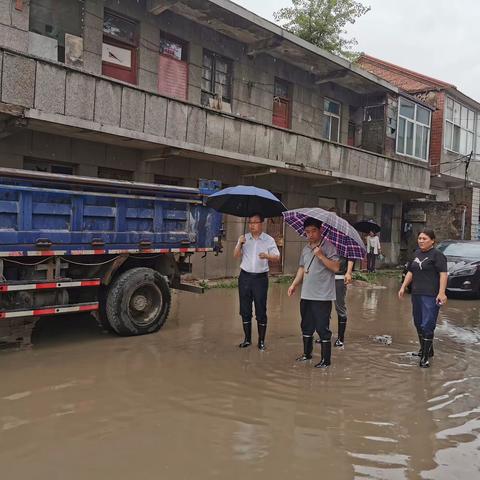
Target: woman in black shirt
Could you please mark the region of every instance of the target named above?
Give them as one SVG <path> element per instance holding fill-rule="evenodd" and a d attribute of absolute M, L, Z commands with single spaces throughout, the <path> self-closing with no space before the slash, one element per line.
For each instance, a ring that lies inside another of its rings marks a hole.
<path fill-rule="evenodd" d="M 425 229 L 419 233 L 417 241 L 420 248 L 416 250 L 414 260 L 409 263 L 408 272 L 400 289 L 398 295 L 401 300 L 404 296 L 405 290 L 412 283 L 412 301 L 414 322 L 420 341 L 420 367 L 425 368 L 429 367 L 429 357 L 433 356 L 433 338 L 440 306 L 445 304 L 447 300 L 445 291 L 447 283 L 447 261 L 445 256 L 434 247 L 435 237 L 433 230 Z"/>

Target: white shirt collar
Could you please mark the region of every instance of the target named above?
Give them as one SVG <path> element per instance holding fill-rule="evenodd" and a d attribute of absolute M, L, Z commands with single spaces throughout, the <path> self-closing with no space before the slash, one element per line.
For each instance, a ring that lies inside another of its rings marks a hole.
<path fill-rule="evenodd" d="M 266 239 L 266 235 L 265 232 L 262 232 L 258 238 L 260 240 L 264 240 Z M 250 233 L 248 233 L 247 236 L 248 239 L 254 239 L 253 235 Z"/>

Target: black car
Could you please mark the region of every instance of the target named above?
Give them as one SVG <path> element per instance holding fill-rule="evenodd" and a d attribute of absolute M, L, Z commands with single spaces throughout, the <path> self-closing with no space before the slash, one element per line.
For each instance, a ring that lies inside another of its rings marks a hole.
<path fill-rule="evenodd" d="M 447 258 L 448 272 L 447 295 L 457 294 L 466 294 L 480 297 L 480 241 L 454 240 L 448 240 L 440 243 L 437 247 Z M 406 264 L 402 277 L 402 283 L 407 270 Z"/>

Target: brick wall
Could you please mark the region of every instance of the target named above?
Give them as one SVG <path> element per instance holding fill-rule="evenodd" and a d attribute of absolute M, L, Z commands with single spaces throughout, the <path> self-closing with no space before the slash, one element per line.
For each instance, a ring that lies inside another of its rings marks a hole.
<path fill-rule="evenodd" d="M 442 156 L 443 144 L 444 114 L 445 92 L 437 92 L 435 97 L 436 101 L 436 109 L 432 114 L 432 121 L 430 145 L 430 163 L 432 175 L 436 175 L 440 173 L 440 164 Z"/>

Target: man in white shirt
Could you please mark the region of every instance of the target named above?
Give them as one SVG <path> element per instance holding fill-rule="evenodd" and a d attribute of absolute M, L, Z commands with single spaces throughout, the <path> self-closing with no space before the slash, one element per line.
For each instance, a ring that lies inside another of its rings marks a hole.
<path fill-rule="evenodd" d="M 245 337 L 243 342 L 238 347 L 245 348 L 251 345 L 252 329 L 252 303 L 254 303 L 258 329 L 258 349 L 265 350 L 265 339 L 267 324 L 267 302 L 269 261 L 279 261 L 280 253 L 274 239 L 262 231 L 264 219 L 259 213 L 249 218 L 248 224 L 250 233 L 240 236 L 234 250 L 234 258 L 241 258 L 241 270 L 238 282 L 240 305 L 240 309 Z"/>

